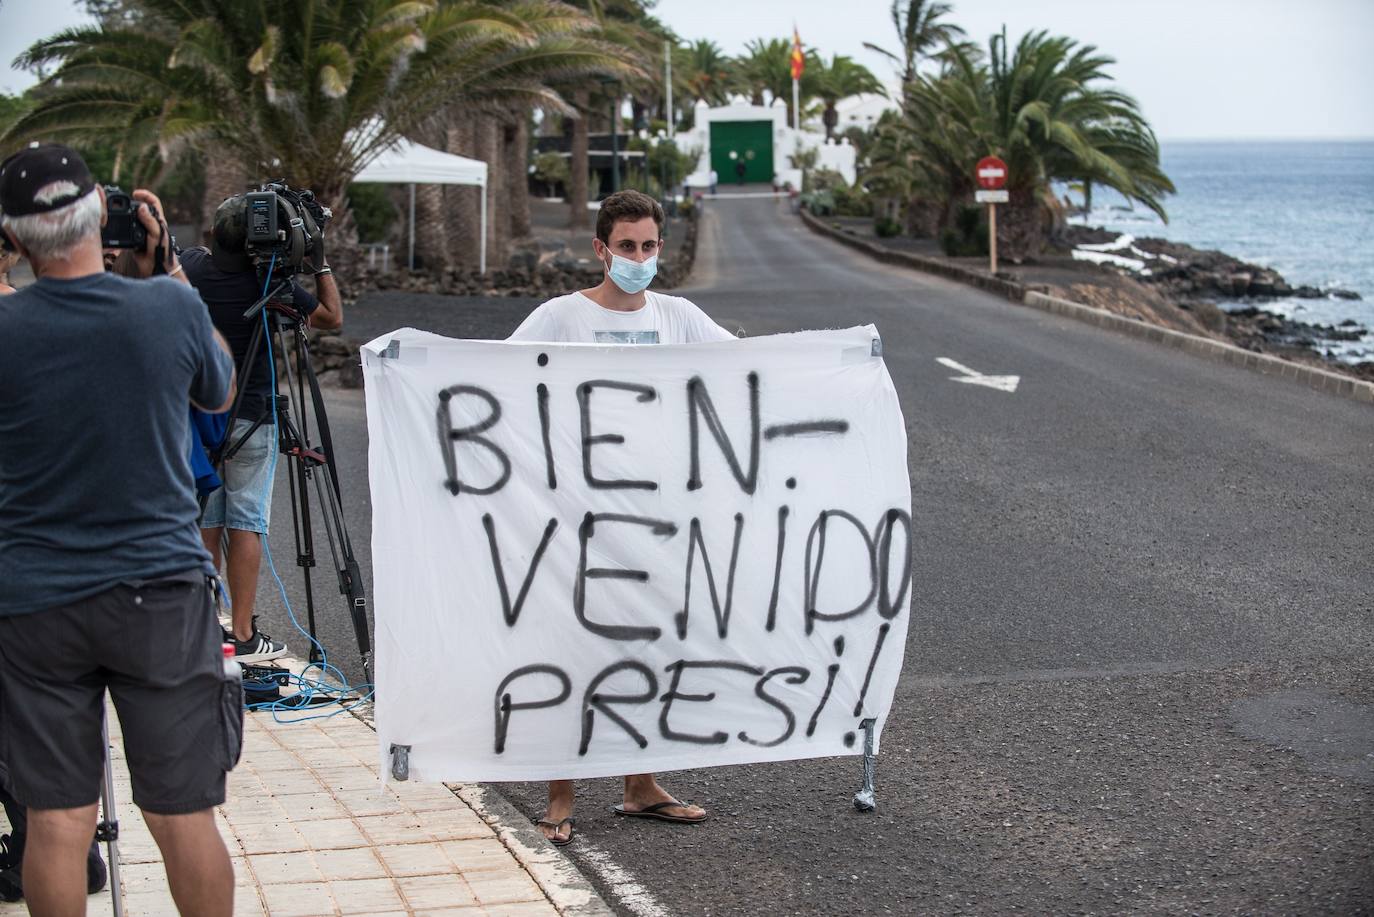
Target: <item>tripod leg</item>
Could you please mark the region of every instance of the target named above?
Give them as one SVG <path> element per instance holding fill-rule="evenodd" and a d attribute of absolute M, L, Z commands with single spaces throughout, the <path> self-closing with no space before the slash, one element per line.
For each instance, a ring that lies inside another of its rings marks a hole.
<path fill-rule="evenodd" d="M 336 488 L 332 486 L 333 474 L 329 465 L 317 469 L 316 484 L 317 495 L 322 505 L 322 515 L 341 592 L 347 600 L 366 679 L 372 683 L 372 653 L 366 613 L 367 601 L 360 568 L 353 550 Z M 318 475 L 323 472 L 330 480 L 323 483 Z"/>
<path fill-rule="evenodd" d="M 108 873 L 114 917 L 123 917 L 123 904 L 118 847 L 118 821 L 115 806 L 113 770 L 110 749 L 107 715 L 102 711 L 102 739 L 104 750 L 104 774 L 101 792 L 102 818 L 97 827 L 97 839 L 106 841 L 107 847 Z"/>

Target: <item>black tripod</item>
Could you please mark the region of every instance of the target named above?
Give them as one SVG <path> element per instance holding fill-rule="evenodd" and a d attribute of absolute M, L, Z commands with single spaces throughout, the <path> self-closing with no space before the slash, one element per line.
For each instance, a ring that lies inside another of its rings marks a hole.
<path fill-rule="evenodd" d="M 310 360 L 309 344 L 302 317 L 290 307 L 291 278 L 279 281 L 266 295 L 243 314 L 245 318 L 256 320 L 240 376 L 243 381 L 228 414 L 226 437 L 212 461 L 222 480 L 224 466 L 264 422 L 259 417 L 243 435 L 230 442 L 243 394 L 264 342 L 265 326 L 270 324 L 274 342 L 272 352 L 283 356 L 288 393 L 279 393 L 276 366 L 270 366 L 280 453 L 287 458 L 297 565 L 302 568 L 308 631 L 312 639 L 310 663 L 323 661 L 316 633 L 316 620 L 311 570 L 316 564 L 310 493 L 313 485 L 341 594 L 345 597 L 367 681 L 372 681 L 372 655 L 366 611 L 367 607 L 364 584 L 345 521 L 328 420 L 319 384 Z M 304 407 L 308 387 L 311 412 L 301 408 L 299 425 L 292 420 L 290 409 L 291 400 Z M 315 417 L 320 443 L 318 450 L 311 445 L 308 422 L 310 412 Z M 295 343 L 295 365 L 293 373 L 285 345 L 288 335 Z"/>

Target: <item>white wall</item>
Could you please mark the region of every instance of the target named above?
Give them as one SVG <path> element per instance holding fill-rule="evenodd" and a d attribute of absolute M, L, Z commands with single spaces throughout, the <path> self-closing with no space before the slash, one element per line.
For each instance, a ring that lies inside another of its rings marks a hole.
<path fill-rule="evenodd" d="M 744 121 L 771 121 L 773 125 L 774 166 L 778 184 L 793 180 L 790 158 L 797 149 L 818 151 L 818 166 L 839 172 L 852 185 L 856 176 L 856 157 L 854 148 L 844 141 L 838 144 L 827 144 L 823 133 L 804 128 L 799 133 L 786 124 L 786 107 L 780 99 L 769 106 L 757 106 L 741 101 L 713 109 L 703 101 L 698 101 L 694 110 L 694 125 L 691 131 L 679 133 L 678 142 L 683 148 L 699 150 L 697 169 L 687 179 L 688 187 L 705 188 L 710 186 L 710 123 L 715 122 Z"/>

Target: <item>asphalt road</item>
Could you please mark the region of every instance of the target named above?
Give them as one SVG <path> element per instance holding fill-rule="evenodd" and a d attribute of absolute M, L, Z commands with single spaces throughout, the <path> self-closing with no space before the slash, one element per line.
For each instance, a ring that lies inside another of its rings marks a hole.
<path fill-rule="evenodd" d="M 567 852 L 623 913 L 778 914 L 1081 912 L 1374 912 L 1374 415 L 1368 407 L 1037 312 L 937 278 L 884 266 L 808 232 L 780 201 L 742 198 L 711 203 L 689 296 L 721 322 L 752 334 L 876 323 L 909 426 L 915 529 L 912 621 L 904 669 L 878 766 L 878 811 L 862 816 L 849 805 L 861 777 L 857 759 L 844 758 L 665 774 L 669 789 L 710 809 L 710 822 L 687 828 L 616 821 L 617 784 L 608 780 L 580 784 L 579 839 Z M 404 324 L 461 336 L 502 337 L 525 315 L 529 301 L 374 295 L 351 311 L 347 331 L 360 339 Z M 333 392 L 329 397 L 356 550 L 367 558 L 365 423 L 360 392 Z M 333 657 L 356 676 L 356 654 L 338 595 L 327 587 L 320 630 Z M 939 358 L 1021 379 L 1014 393 L 954 382 Z M 273 541 L 279 569 L 300 603 L 280 480 Z M 529 815 L 542 811 L 542 786 L 516 784 L 502 790 Z M 281 605 L 263 590 L 265 624 L 285 634 Z"/>

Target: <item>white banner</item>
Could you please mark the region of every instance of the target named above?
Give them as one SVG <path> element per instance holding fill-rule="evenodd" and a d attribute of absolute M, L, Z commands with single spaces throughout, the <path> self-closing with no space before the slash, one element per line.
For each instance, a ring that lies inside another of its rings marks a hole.
<path fill-rule="evenodd" d="M 456 340 L 408 329 L 381 336 L 364 347 L 373 533 L 378 734 L 384 760 L 391 744 L 410 746 L 411 779 L 471 782 L 593 777 L 862 752 L 861 720 L 874 717 L 879 735 L 900 673 L 909 616 L 912 539 L 905 424 L 872 326 L 705 344 L 654 346 L 513 343 Z"/>

